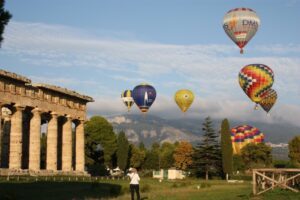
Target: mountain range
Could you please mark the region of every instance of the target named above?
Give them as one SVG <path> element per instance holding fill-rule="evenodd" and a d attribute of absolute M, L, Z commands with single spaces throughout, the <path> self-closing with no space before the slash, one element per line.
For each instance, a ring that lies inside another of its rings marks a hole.
<path fill-rule="evenodd" d="M 127 115 L 120 115 L 107 117 L 108 121 L 112 124 L 114 129 L 117 133 L 121 131 L 125 132 L 130 142 L 135 143 L 143 142 L 146 146 L 150 146 L 153 142 L 157 142 L 161 143 L 166 141 L 173 142 L 183 140 L 191 141 L 194 144 L 200 141 L 203 133 L 202 130 L 202 125 L 205 119 L 186 118 L 188 117 L 183 116 L 177 119 L 164 119 L 157 116 L 145 114 L 147 115 L 125 114 Z M 283 143 L 287 143 L 295 136 L 300 134 L 300 128 L 296 126 L 284 124 L 275 124 L 260 122 L 243 122 L 229 119 L 230 127 L 247 124 L 256 127 L 265 134 L 265 142 L 276 144 Z M 216 131 L 220 130 L 221 123 L 222 119 L 212 119 Z"/>

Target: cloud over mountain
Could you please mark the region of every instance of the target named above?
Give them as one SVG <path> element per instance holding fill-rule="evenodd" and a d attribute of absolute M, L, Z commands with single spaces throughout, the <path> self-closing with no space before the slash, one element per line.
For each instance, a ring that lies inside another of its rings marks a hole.
<path fill-rule="evenodd" d="M 221 118 L 228 117 L 238 120 L 261 121 L 269 123 L 288 123 L 300 126 L 297 119 L 300 119 L 300 95 L 299 82 L 300 72 L 299 68 L 300 64 L 300 44 L 292 44 L 286 45 L 280 44 L 255 46 L 247 48 L 248 54 L 241 56 L 234 45 L 212 44 L 196 44 L 192 45 L 168 44 L 131 39 L 103 36 L 77 28 L 52 24 L 11 21 L 7 27 L 5 34 L 5 39 L 0 54 L 4 56 L 11 56 L 23 63 L 32 71 L 30 75 L 34 80 L 64 86 L 92 96 L 96 99 L 96 102 L 88 105 L 89 115 L 108 115 L 126 113 L 120 98 L 121 92 L 125 89 L 132 89 L 136 85 L 142 82 L 147 82 L 153 85 L 157 90 L 157 99 L 150 110 L 153 114 L 167 118 L 178 118 L 182 116 L 173 100 L 173 96 L 177 89 L 186 88 L 193 90 L 197 98 L 186 115 L 193 117 L 204 117 L 208 116 Z M 277 91 L 279 98 L 271 112 L 271 116 L 267 117 L 264 112 L 251 110 L 254 104 L 250 102 L 239 86 L 237 80 L 237 75 L 241 67 L 251 63 L 263 63 L 271 67 L 275 73 L 275 81 L 273 88 Z M 133 108 L 133 113 L 139 113 L 137 109 Z M 44 67 L 49 69 L 45 73 Z"/>

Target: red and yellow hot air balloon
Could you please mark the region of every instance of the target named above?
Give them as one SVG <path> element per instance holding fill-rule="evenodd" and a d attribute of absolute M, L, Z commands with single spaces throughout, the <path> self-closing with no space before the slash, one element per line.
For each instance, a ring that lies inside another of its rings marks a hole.
<path fill-rule="evenodd" d="M 236 8 L 227 12 L 224 17 L 223 22 L 223 28 L 226 33 L 229 37 L 240 49 L 240 53 L 243 53 L 243 48 L 251 39 L 255 34 L 257 32 L 258 28 L 260 25 L 260 20 L 255 11 L 249 8 Z"/>
<path fill-rule="evenodd" d="M 255 143 L 255 144 L 264 142 L 264 135 L 258 128 L 247 125 L 239 125 L 241 126 L 237 126 L 231 129 L 231 136 L 233 151 L 234 154 L 240 154 L 243 147 L 250 143 Z"/>
<path fill-rule="evenodd" d="M 268 113 L 269 113 L 269 112 L 276 102 L 277 98 L 277 94 L 275 90 L 271 89 L 270 89 L 262 95 L 262 99 L 259 103 L 262 108 Z"/>
<path fill-rule="evenodd" d="M 178 90 L 175 94 L 174 99 L 176 103 L 181 110 L 182 112 L 186 112 L 189 108 L 193 102 L 194 98 L 194 96 L 193 92 L 187 89 L 180 89 L 182 90 Z"/>
<path fill-rule="evenodd" d="M 238 76 L 240 86 L 246 94 L 251 100 L 257 104 L 261 102 L 263 98 L 263 95 L 272 87 L 274 80 L 274 74 L 271 68 L 263 64 L 251 64 L 242 68 Z"/>

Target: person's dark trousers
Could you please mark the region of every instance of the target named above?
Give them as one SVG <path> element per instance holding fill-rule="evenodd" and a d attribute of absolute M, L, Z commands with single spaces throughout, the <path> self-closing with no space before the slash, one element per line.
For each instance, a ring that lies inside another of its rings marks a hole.
<path fill-rule="evenodd" d="M 137 196 L 137 200 L 140 200 L 139 185 L 137 184 L 130 184 L 131 198 L 131 200 L 134 200 L 134 192 L 136 192 Z"/>

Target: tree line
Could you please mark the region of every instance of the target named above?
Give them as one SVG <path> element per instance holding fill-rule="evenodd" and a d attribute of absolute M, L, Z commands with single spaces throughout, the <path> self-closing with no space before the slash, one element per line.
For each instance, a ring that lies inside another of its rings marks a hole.
<path fill-rule="evenodd" d="M 151 174 L 153 170 L 174 168 L 190 172 L 191 176 L 209 178 L 214 176 L 219 177 L 225 177 L 234 173 L 248 171 L 253 168 L 272 167 L 273 161 L 270 147 L 263 143 L 257 144 L 248 144 L 242 149 L 240 155 L 233 155 L 229 121 L 226 119 L 223 120 L 219 131 L 215 130 L 211 119 L 207 117 L 202 125 L 202 139 L 194 147 L 189 141 L 180 141 L 173 143 L 165 142 L 161 144 L 157 143 L 153 143 L 150 148 L 146 148 L 143 143 L 136 145 L 129 142 L 124 132 L 115 134 L 112 125 L 104 118 L 99 116 L 95 116 L 85 123 L 85 138 L 86 166 L 88 171 L 94 175 L 106 175 L 105 167 L 113 168 L 118 167 L 124 171 L 130 167 L 134 167 Z M 289 154 L 291 166 L 299 166 L 300 160 L 300 137 L 296 137 L 289 143 L 290 152 Z"/>

